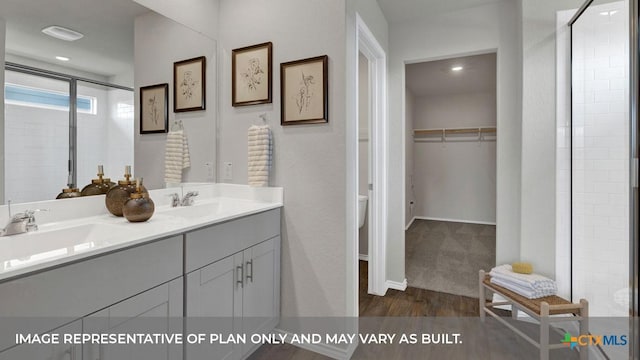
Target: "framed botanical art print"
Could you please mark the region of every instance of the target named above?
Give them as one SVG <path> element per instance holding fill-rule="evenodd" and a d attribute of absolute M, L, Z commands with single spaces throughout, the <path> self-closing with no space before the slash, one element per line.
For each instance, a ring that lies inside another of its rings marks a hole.
<path fill-rule="evenodd" d="M 272 102 L 272 42 L 264 43 L 232 50 L 232 106 L 236 107 L 240 106 L 262 104 Z"/>
<path fill-rule="evenodd" d="M 205 80 L 206 66 L 206 58 L 203 56 L 195 58 L 181 61 L 174 63 L 174 86 L 173 90 L 174 106 L 174 112 L 180 112 L 205 110 L 206 86 Z"/>
<path fill-rule="evenodd" d="M 328 122 L 328 56 L 325 55 L 317 57 L 289 62 L 281 64 L 281 125 L 309 124 L 324 123 Z"/>
<path fill-rule="evenodd" d="M 160 84 L 142 87 L 140 89 L 140 134 L 159 133 L 166 133 L 168 130 L 168 84 Z"/>

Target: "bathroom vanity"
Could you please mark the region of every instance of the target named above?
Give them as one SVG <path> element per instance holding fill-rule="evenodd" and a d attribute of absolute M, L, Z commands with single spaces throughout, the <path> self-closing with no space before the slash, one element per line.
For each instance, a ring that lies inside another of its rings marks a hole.
<path fill-rule="evenodd" d="M 274 188 L 255 189 L 236 185 L 210 184 L 196 186 L 201 195 L 191 207 L 170 208 L 167 195 L 176 191 L 187 191 L 187 187 L 152 191 L 150 196 L 160 203 L 154 216 L 147 223 L 133 224 L 104 212 L 90 199 L 74 199 L 36 204 L 55 207 L 48 212 L 50 224 L 40 215 L 40 231 L 0 238 L 0 348 L 0 360 L 17 359 L 43 360 L 48 359 L 184 359 L 214 358 L 219 359 L 239 359 L 247 357 L 258 345 L 217 343 L 209 346 L 192 346 L 171 344 L 153 345 L 122 345 L 72 344 L 16 345 L 16 333 L 37 334 L 94 334 L 143 333 L 181 334 L 194 333 L 269 333 L 279 322 L 280 268 L 280 213 L 282 205 L 282 189 Z M 77 209 L 65 212 L 73 218 L 53 214 L 66 206 L 82 206 L 87 217 L 72 217 Z"/>

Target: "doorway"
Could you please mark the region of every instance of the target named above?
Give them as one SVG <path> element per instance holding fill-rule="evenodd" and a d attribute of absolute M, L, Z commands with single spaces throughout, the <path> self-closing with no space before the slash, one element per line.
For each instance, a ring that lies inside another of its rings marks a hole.
<path fill-rule="evenodd" d="M 496 163 L 497 75 L 496 52 L 431 61 L 407 64 L 405 70 L 407 139 L 414 139 L 408 146 L 407 157 L 408 169 L 406 191 L 409 207 L 406 222 L 405 268 L 409 287 L 465 297 L 470 301 L 477 298 L 477 270 L 494 268 L 496 259 Z"/>
<path fill-rule="evenodd" d="M 387 57 L 384 50 L 361 18 L 356 14 L 356 54 L 355 75 L 362 74 L 364 89 L 356 88 L 357 99 L 363 99 L 363 111 L 367 112 L 360 117 L 360 109 L 357 105 L 355 113 L 358 125 L 354 126 L 356 130 L 352 139 L 356 142 L 356 161 L 355 192 L 349 201 L 354 201 L 357 214 L 360 201 L 356 193 L 366 196 L 366 234 L 364 238 L 366 243 L 367 275 L 367 294 L 384 295 L 388 287 L 386 281 L 387 195 L 387 150 L 388 144 L 386 96 Z M 356 215 L 355 224 L 355 250 L 353 264 L 350 268 L 353 272 L 355 298 L 358 298 L 360 271 L 359 221 Z M 361 162 L 366 173 L 366 182 L 359 174 Z M 360 157 L 362 148 L 362 154 L 366 153 L 366 157 Z"/>

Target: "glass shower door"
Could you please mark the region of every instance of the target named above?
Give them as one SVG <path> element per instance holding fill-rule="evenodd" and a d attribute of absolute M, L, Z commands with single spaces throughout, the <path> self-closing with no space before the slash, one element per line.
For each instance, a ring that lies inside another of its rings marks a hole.
<path fill-rule="evenodd" d="M 630 209 L 629 182 L 630 131 L 629 98 L 629 1 L 594 1 L 571 27 L 572 86 L 572 119 L 571 194 L 572 202 L 571 253 L 572 297 L 574 302 L 582 298 L 589 300 L 590 330 L 591 334 L 606 335 L 616 332 L 628 333 L 628 318 L 630 310 L 630 232 L 629 213 Z M 600 350 L 613 357 L 624 356 L 629 349 L 625 347 L 601 346 Z"/>

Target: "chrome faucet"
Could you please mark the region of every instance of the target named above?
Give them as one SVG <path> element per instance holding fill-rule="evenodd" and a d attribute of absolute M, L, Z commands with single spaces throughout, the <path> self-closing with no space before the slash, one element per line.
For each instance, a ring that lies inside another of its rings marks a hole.
<path fill-rule="evenodd" d="M 180 201 L 179 196 L 177 193 L 173 193 L 166 196 L 170 196 L 172 198 L 171 201 L 171 207 L 176 207 L 180 205 Z"/>
<path fill-rule="evenodd" d="M 181 206 L 189 206 L 193 205 L 194 200 L 193 199 L 194 197 L 199 195 L 199 192 L 197 191 L 191 191 L 184 195 L 184 196 L 181 202 L 180 203 Z"/>
<path fill-rule="evenodd" d="M 29 232 L 38 230 L 35 217 L 35 212 L 40 211 L 47 211 L 43 209 L 38 209 L 36 210 L 26 210 L 22 213 L 19 213 L 13 216 L 10 221 L 5 228 L 0 231 L 0 236 L 7 236 Z"/>

